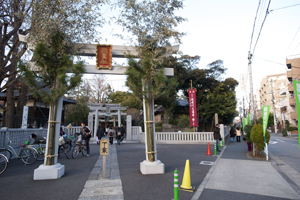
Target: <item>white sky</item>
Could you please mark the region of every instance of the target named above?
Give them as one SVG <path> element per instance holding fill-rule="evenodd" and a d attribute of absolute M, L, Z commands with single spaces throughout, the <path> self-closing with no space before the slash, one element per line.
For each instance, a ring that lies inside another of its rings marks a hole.
<path fill-rule="evenodd" d="M 180 44 L 180 51 L 191 56 L 197 55 L 201 56 L 198 68 L 204 68 L 210 63 L 218 59 L 224 60 L 224 67 L 228 69 L 224 78 L 232 77 L 239 81 L 240 73 L 248 73 L 248 54 L 253 24 L 259 0 L 184 0 L 184 9 L 177 14 L 189 20 L 178 26 L 179 30 L 188 33 L 182 40 L 182 44 Z M 272 0 L 270 6 L 270 10 L 274 10 L 267 17 L 264 25 L 254 53 L 252 68 L 254 89 L 256 91 L 259 87 L 260 81 L 267 75 L 285 72 L 287 69 L 285 65 L 286 56 L 300 54 L 300 5 L 283 9 L 278 8 L 300 4 L 300 0 Z M 259 13 L 252 45 L 253 48 L 257 39 L 257 35 L 266 12 L 266 8 L 269 0 L 261 0 L 262 9 Z M 107 80 L 113 80 L 112 83 L 121 84 L 125 80 L 125 76 L 108 76 Z M 107 40 L 107 44 L 122 45 L 121 41 L 114 37 Z M 248 83 L 246 93 L 242 92 L 238 87 L 237 91 L 237 97 L 240 102 L 242 95 L 249 94 L 249 85 Z M 115 29 L 116 32 L 121 30 Z"/>

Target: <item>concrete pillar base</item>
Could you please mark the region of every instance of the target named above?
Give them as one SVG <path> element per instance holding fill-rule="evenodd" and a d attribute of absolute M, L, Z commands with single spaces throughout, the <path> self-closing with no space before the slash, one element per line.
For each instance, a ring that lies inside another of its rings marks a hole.
<path fill-rule="evenodd" d="M 140 169 L 141 173 L 145 175 L 146 174 L 164 174 L 165 172 L 164 164 L 159 160 L 152 162 L 145 160 L 142 162 L 140 162 Z"/>
<path fill-rule="evenodd" d="M 35 169 L 34 171 L 34 175 L 33 180 L 39 180 L 56 179 L 61 178 L 64 174 L 65 170 L 65 166 L 60 164 L 61 163 L 57 163 L 54 165 L 49 166 L 42 164 L 44 165 L 40 165 L 39 168 Z"/>

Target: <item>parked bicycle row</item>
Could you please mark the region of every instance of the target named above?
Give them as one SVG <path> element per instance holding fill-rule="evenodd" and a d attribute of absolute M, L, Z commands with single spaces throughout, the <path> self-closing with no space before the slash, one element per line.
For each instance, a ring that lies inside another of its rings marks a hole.
<path fill-rule="evenodd" d="M 0 148 L 0 175 L 6 170 L 9 160 L 13 158 L 19 159 L 26 165 L 32 164 L 37 161 L 43 161 L 45 157 L 46 149 L 46 138 L 38 135 L 32 134 L 28 141 L 20 144 L 19 150 L 15 149 L 11 144 L 15 141 L 10 140 L 5 148 Z M 60 136 L 59 139 L 58 158 L 60 158 L 60 154 L 62 151 L 68 160 L 69 158 L 69 152 L 72 152 L 72 158 L 75 159 L 80 152 L 84 156 L 88 156 L 89 151 L 88 150 L 89 146 L 85 138 L 87 134 L 84 130 L 82 133 L 77 133 L 73 136 L 67 137 L 66 134 Z M 33 142 L 31 143 L 31 139 Z"/>

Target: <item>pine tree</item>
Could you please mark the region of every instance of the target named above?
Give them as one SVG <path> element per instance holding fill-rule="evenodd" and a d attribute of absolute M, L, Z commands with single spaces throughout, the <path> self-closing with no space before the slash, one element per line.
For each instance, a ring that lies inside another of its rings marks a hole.
<path fill-rule="evenodd" d="M 56 114 L 61 111 L 57 109 L 59 101 L 65 93 L 75 87 L 80 83 L 82 75 L 84 72 L 83 62 L 74 63 L 73 58 L 68 52 L 69 48 L 68 44 L 65 40 L 65 35 L 58 31 L 51 34 L 49 39 L 46 44 L 42 42 L 36 45 L 33 57 L 35 61 L 35 65 L 39 68 L 39 71 L 32 71 L 28 69 L 25 63 L 20 63 L 19 67 L 25 82 L 28 86 L 30 92 L 32 92 L 35 98 L 40 99 L 44 102 L 50 104 L 50 109 L 48 130 L 47 147 L 45 165 L 55 165 L 54 160 L 57 150 L 55 147 L 56 139 L 56 127 L 61 125 L 60 124 L 61 119 L 56 119 Z"/>

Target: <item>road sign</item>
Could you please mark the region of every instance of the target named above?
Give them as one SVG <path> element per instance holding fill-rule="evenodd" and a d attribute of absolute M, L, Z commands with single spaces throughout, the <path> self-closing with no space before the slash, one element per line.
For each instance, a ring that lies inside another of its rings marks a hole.
<path fill-rule="evenodd" d="M 109 155 L 109 140 L 105 139 L 101 139 L 103 140 L 100 140 L 100 155 Z"/>

